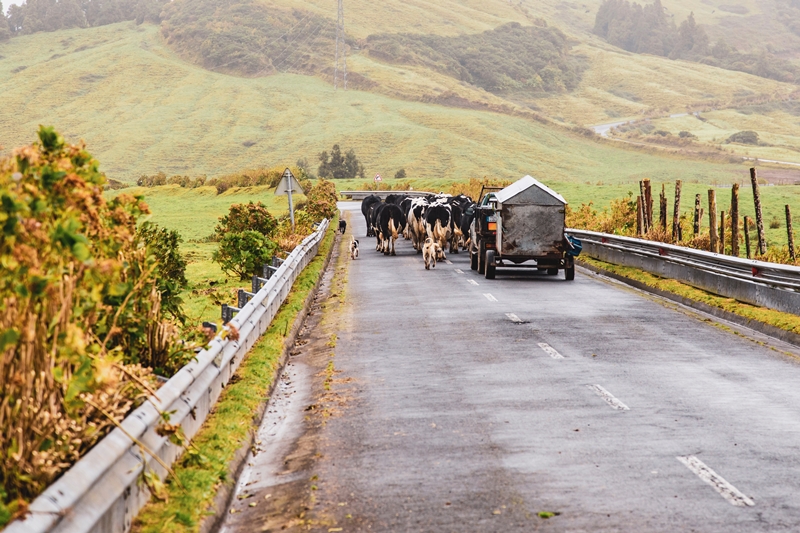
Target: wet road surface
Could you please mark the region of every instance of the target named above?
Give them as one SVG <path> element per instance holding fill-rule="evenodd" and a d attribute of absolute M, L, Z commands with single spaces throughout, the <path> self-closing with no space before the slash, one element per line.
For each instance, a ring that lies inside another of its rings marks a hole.
<path fill-rule="evenodd" d="M 798 531 L 800 525 L 800 365 L 796 348 L 581 271 L 573 282 L 532 272 L 510 274 L 498 269 L 497 280 L 486 280 L 470 270 L 468 254 L 451 255 L 428 272 L 408 241 L 398 240 L 398 257 L 387 257 L 374 251 L 374 239 L 367 238 L 358 203 L 341 204 L 351 210 L 346 240 L 354 231 L 362 243 L 359 260 L 335 260 L 316 310 L 284 376 L 284 390 L 261 431 L 259 449 L 242 479 L 224 531 L 703 531 Z"/>

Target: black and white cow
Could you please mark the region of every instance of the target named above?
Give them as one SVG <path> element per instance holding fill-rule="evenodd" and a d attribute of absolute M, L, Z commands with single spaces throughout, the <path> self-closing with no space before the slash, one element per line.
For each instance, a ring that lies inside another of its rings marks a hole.
<path fill-rule="evenodd" d="M 386 255 L 390 255 L 395 256 L 395 243 L 399 234 L 403 232 L 406 224 L 400 207 L 394 204 L 384 204 L 384 208 L 377 213 L 378 230 L 380 245 L 380 250 Z"/>
<path fill-rule="evenodd" d="M 412 200 L 406 217 L 407 221 L 407 232 L 412 242 L 412 246 L 417 250 L 417 253 L 422 253 L 422 247 L 426 237 L 425 220 L 425 212 L 430 204 L 426 198 L 420 197 Z"/>
<path fill-rule="evenodd" d="M 439 260 L 447 259 L 444 253 L 445 246 L 452 239 L 452 211 L 451 206 L 446 203 L 436 203 L 429 206 L 425 212 L 425 228 L 427 237 L 438 244 L 441 249 Z"/>

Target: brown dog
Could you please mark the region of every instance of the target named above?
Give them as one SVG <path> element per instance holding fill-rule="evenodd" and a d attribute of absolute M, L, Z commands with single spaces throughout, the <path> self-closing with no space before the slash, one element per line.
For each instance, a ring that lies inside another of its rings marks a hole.
<path fill-rule="evenodd" d="M 439 244 L 432 239 L 431 238 L 427 238 L 423 246 L 423 257 L 425 265 L 425 269 L 428 270 L 431 268 L 436 266 L 436 262 L 437 258 L 441 252 L 441 248 Z"/>

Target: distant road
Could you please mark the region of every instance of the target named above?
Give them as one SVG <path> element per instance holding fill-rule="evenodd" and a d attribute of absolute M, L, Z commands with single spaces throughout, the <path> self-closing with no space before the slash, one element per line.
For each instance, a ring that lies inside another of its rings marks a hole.
<path fill-rule="evenodd" d="M 398 241 L 396 258 L 376 253 L 356 202 L 338 204 L 351 213 L 347 229 L 361 239 L 361 257 L 337 264 L 349 270 L 345 305 L 322 321 L 337 320 L 334 358 L 330 345 L 320 344 L 317 366 L 301 373 L 305 355 L 294 356 L 285 384 L 295 407 L 278 401 L 268 409 L 282 419 L 269 419 L 259 435 L 262 451 L 250 459 L 224 532 L 299 531 L 304 519 L 312 531 L 375 532 L 685 531 L 722 532 L 800 531 L 800 478 L 797 465 L 800 430 L 800 350 L 737 326 L 716 327 L 716 320 L 593 275 L 580 272 L 572 282 L 530 271 L 522 274 L 500 273 L 491 282 L 470 269 L 468 256 L 463 252 L 427 271 L 408 241 Z M 311 493 L 314 503 L 291 514 L 291 503 Z M 324 380 L 326 363 L 333 372 L 328 390 L 312 384 Z M 284 421 L 294 421 L 297 433 L 281 430 Z M 270 453 L 272 439 L 283 442 L 277 455 Z M 313 412 L 333 413 L 315 420 Z"/>

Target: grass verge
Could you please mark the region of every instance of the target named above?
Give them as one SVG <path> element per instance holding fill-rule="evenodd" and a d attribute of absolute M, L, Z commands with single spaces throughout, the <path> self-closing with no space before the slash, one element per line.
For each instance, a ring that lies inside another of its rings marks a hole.
<path fill-rule="evenodd" d="M 710 293 L 675 280 L 662 278 L 635 268 L 611 264 L 589 257 L 581 256 L 581 261 L 596 268 L 640 283 L 653 288 L 663 291 L 731 313 L 748 320 L 756 321 L 789 332 L 800 334 L 800 316 L 756 306 Z"/>
<path fill-rule="evenodd" d="M 212 413 L 192 442 L 192 446 L 173 467 L 179 485 L 172 477 L 166 482 L 168 498 L 164 501 L 151 500 L 141 511 L 134 524 L 133 531 L 144 533 L 197 531 L 214 500 L 218 488 L 228 481 L 230 464 L 238 450 L 246 443 L 258 422 L 255 415 L 269 392 L 278 369 L 285 341 L 293 323 L 320 276 L 335 236 L 336 222 L 334 219 L 317 256 L 296 280 L 288 297 L 265 334 L 254 347 L 242 363 L 235 376 L 224 390 Z"/>

